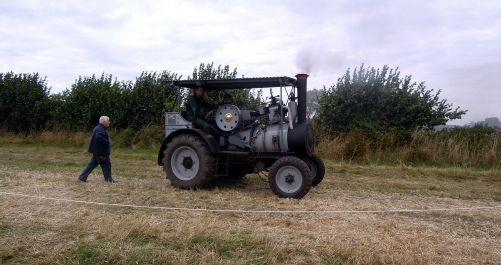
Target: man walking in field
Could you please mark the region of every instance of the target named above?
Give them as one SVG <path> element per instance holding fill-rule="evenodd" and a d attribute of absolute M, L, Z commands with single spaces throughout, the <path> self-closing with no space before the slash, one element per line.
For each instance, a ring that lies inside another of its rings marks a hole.
<path fill-rule="evenodd" d="M 110 124 L 110 119 L 106 116 L 101 116 L 99 120 L 99 124 L 94 128 L 89 146 L 88 151 L 93 154 L 91 159 L 87 166 L 82 173 L 78 178 L 81 182 L 86 182 L 89 175 L 99 164 L 103 172 L 104 178 L 106 182 L 115 183 L 117 182 L 112 178 L 111 169 L 111 162 L 110 158 L 111 146 L 111 141 L 107 132 Z"/>

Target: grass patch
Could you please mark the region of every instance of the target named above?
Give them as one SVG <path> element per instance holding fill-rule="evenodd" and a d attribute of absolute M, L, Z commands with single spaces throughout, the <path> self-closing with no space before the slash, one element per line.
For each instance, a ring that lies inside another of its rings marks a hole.
<path fill-rule="evenodd" d="M 103 247 L 96 244 L 89 243 L 83 242 L 85 243 L 80 243 L 78 244 L 76 249 L 76 253 L 72 253 L 77 257 L 78 263 L 83 264 L 95 264 L 103 261 L 106 257 L 106 255 L 99 250 L 103 248 Z"/>
<path fill-rule="evenodd" d="M 326 159 L 326 176 L 320 185 L 313 187 L 303 200 L 280 199 L 271 192 L 266 181 L 254 174 L 235 181 L 219 181 L 209 190 L 183 190 L 172 187 L 161 168 L 156 165 L 156 152 L 147 150 L 117 149 L 112 152 L 113 175 L 120 182 L 112 185 L 104 183 L 100 169 L 96 169 L 91 175 L 87 184 L 75 180 L 91 156 L 80 148 L 42 147 L 38 145 L 0 145 L 0 196 L 2 203 L 0 219 L 0 251 L 2 264 L 284 264 L 444 264 L 496 263 L 501 257 L 496 250 L 501 248 L 501 209 L 477 210 L 458 212 L 431 212 L 376 214 L 350 212 L 360 210 L 434 209 L 486 206 L 498 206 L 501 199 L 499 171 L 458 168 L 450 168 L 349 164 Z M 292 213 L 266 213 L 206 212 L 199 209 L 230 209 L 272 211 L 284 210 Z M 193 211 L 167 210 L 167 207 L 197 209 Z M 126 205 L 143 206 L 137 208 Z"/>
<path fill-rule="evenodd" d="M 9 224 L 4 223 L 0 223 L 0 235 L 4 235 L 6 234 L 13 229 L 13 226 Z"/>
<path fill-rule="evenodd" d="M 332 255 L 332 253 L 324 252 L 326 251 L 321 251 L 320 255 L 322 262 L 322 264 L 337 265 L 349 264 L 349 259 L 340 255 Z"/>

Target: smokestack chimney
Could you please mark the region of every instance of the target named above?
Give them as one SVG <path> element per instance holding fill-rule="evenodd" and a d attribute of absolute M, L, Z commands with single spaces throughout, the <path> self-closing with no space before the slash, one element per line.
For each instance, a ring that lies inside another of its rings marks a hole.
<path fill-rule="evenodd" d="M 306 123 L 306 116 L 307 88 L 307 79 L 309 75 L 307 74 L 297 74 L 296 76 L 297 80 L 296 85 L 297 83 L 298 101 L 298 124 L 302 124 Z"/>

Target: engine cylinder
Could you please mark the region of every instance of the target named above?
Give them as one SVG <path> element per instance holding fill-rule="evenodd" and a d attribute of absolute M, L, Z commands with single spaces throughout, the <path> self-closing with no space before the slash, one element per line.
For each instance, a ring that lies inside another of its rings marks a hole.
<path fill-rule="evenodd" d="M 277 124 L 273 125 L 256 125 L 251 128 L 236 132 L 235 133 L 239 138 L 244 140 L 247 145 L 251 147 L 253 151 L 260 152 L 288 152 L 288 147 L 287 143 L 288 129 L 287 124 Z"/>
<path fill-rule="evenodd" d="M 295 124 L 292 130 L 289 127 L 287 123 L 279 123 L 281 124 L 267 125 L 256 125 L 251 128 L 239 131 L 237 130 L 234 134 L 236 137 L 244 141 L 246 145 L 251 147 L 253 151 L 260 152 L 295 152 L 302 156 L 312 156 L 314 149 L 313 128 L 311 123 L 299 124 Z"/>

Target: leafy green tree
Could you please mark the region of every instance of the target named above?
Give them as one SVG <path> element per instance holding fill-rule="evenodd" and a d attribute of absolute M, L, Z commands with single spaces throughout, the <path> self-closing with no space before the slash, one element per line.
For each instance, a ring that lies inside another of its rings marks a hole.
<path fill-rule="evenodd" d="M 234 104 L 240 106 L 244 106 L 250 109 L 257 109 L 262 102 L 262 93 L 261 89 L 256 92 L 250 90 L 241 90 L 230 89 L 226 90 L 221 90 L 213 91 L 206 93 L 206 97 L 209 102 L 216 104 L 222 102 L 224 94 L 228 93 L 232 95 Z M 237 78 L 237 69 L 231 70 L 229 66 L 227 65 L 223 67 L 220 65 L 216 68 L 214 67 L 214 63 L 207 64 L 201 63 L 198 68 L 195 68 L 191 77 L 188 77 L 188 80 L 203 80 L 226 79 L 233 79 Z M 190 95 L 194 91 L 187 91 L 186 96 Z"/>
<path fill-rule="evenodd" d="M 237 71 L 236 67 L 232 72 L 227 64 L 223 68 L 220 64 L 217 69 L 213 67 L 215 66 L 213 62 L 208 64 L 201 63 L 198 68 L 196 66 L 191 77 L 188 77 L 188 80 L 203 80 L 226 79 L 235 79 L 237 76 Z"/>
<path fill-rule="evenodd" d="M 58 107 L 53 110 L 53 117 L 58 120 L 50 122 L 54 127 L 57 122 L 62 129 L 77 130 L 90 130 L 96 125 L 100 116 L 104 115 L 109 116 L 112 121 L 112 126 L 114 126 L 114 118 L 120 115 L 123 110 L 124 105 L 122 96 L 120 83 L 115 79 L 114 81 L 111 75 L 107 75 L 103 73 L 99 79 L 94 75 L 91 77 L 81 77 L 72 85 L 71 90 L 66 89 L 57 96 L 53 98 L 57 102 L 53 104 Z"/>
<path fill-rule="evenodd" d="M 466 112 L 458 107 L 453 110 L 452 105 L 439 97 L 441 91 L 436 92 L 426 89 L 424 82 L 418 84 L 411 81 L 411 75 L 401 78 L 399 69 L 392 70 L 386 65 L 382 69 L 366 68 L 362 65 L 359 69 L 355 69 L 352 75 L 349 68 L 345 75 L 338 80 L 337 84 L 323 91 L 323 95 L 320 100 L 320 106 L 318 110 L 318 123 L 321 128 L 333 133 L 340 133 L 347 132 L 354 128 L 363 129 L 374 138 L 381 132 L 395 131 L 408 133 L 420 128 L 432 128 L 438 125 L 443 125 L 452 120 L 461 118 Z"/>
<path fill-rule="evenodd" d="M 165 71 L 160 74 L 153 72 L 143 72 L 140 77 L 136 78 L 136 81 L 133 86 L 127 85 L 126 89 L 124 89 L 124 103 L 123 110 L 126 114 L 122 123 L 121 127 L 129 127 L 135 129 L 139 129 L 147 125 L 159 125 L 164 123 L 164 112 L 172 110 L 177 93 L 176 88 L 172 87 L 163 80 L 174 80 L 179 78 L 177 74 Z"/>
<path fill-rule="evenodd" d="M 319 108 L 319 102 L 323 92 L 323 90 L 316 89 L 308 90 L 307 93 L 307 100 L 306 105 L 307 103 L 306 113 L 306 117 L 308 121 L 311 121 L 316 117 L 318 108 Z"/>
<path fill-rule="evenodd" d="M 30 74 L 15 74 L 12 72 L 4 73 L 0 74 L 0 125 L 5 129 L 16 132 L 22 132 L 26 133 L 30 131 L 37 131 L 45 129 L 46 123 L 50 117 L 49 111 L 51 106 L 49 98 L 50 88 L 48 88 L 46 78 L 41 78 L 38 73 Z"/>

